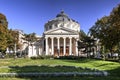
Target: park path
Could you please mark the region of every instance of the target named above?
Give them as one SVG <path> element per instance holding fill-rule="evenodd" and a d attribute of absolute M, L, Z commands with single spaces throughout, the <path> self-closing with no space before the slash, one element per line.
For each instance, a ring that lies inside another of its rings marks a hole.
<path fill-rule="evenodd" d="M 106 72 L 51 72 L 53 73 L 49 72 L 42 72 L 40 73 L 0 73 L 0 77 L 6 76 L 9 77 L 38 77 L 42 76 L 46 77 L 50 76 L 54 77 L 63 76 L 108 76 L 108 73 Z"/>

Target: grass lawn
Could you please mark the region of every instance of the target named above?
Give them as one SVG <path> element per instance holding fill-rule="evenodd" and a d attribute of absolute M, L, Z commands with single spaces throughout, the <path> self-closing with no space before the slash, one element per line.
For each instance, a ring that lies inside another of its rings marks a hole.
<path fill-rule="evenodd" d="M 0 80 L 12 80 L 10 79 L 15 80 L 39 80 L 37 79 L 44 80 L 61 80 L 59 79 L 68 80 L 107 80 L 105 79 L 112 80 L 120 80 L 120 63 L 106 61 L 90 59 L 86 59 L 72 60 L 65 60 L 53 59 L 49 60 L 49 59 L 42 60 L 38 60 L 24 59 L 0 59 L 0 73 L 5 72 L 33 72 L 53 72 L 51 71 L 56 72 L 62 71 L 64 72 L 71 71 L 69 72 L 75 71 L 82 72 L 81 70 L 72 68 L 67 69 L 67 68 L 60 67 L 59 65 L 64 66 L 74 66 L 81 67 L 85 68 L 86 67 L 94 69 L 95 67 L 95 69 L 108 71 L 110 74 L 109 76 L 105 77 L 86 77 L 88 76 L 84 77 L 58 77 L 60 78 L 56 77 L 46 77 L 42 78 L 44 77 L 34 78 L 0 78 Z M 17 67 L 5 67 L 7 66 L 19 66 Z M 57 67 L 50 67 L 52 66 L 59 66 Z M 40 65 L 45 65 L 41 67 L 40 66 Z M 28 68 L 24 67 L 27 66 Z"/>

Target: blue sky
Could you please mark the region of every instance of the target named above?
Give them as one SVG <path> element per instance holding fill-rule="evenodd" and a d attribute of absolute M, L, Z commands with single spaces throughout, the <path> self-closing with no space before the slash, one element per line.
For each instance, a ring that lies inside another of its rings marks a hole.
<path fill-rule="evenodd" d="M 82 30 L 83 30 L 87 33 L 92 26 L 96 21 L 96 20 L 101 18 L 102 17 L 106 15 L 109 15 L 113 8 L 119 4 L 120 2 L 120 0 L 0 0 L 0 13 L 2 13 L 6 16 L 9 23 L 9 26 L 7 27 L 14 29 L 20 29 L 24 31 L 26 33 L 30 33 L 34 32 L 38 34 L 38 35 L 42 35 L 42 34 L 44 31 L 44 25 L 47 21 L 52 19 L 55 18 L 58 13 L 60 13 L 61 10 L 64 10 L 65 13 L 68 14 L 69 17 L 79 22 Z"/>

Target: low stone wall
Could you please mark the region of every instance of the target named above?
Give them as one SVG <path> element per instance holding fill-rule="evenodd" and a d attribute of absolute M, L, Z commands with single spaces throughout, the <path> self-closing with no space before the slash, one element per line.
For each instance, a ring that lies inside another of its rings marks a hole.
<path fill-rule="evenodd" d="M 102 72 L 57 72 L 49 73 L 43 72 L 45 73 L 0 73 L 0 77 L 49 77 L 47 76 L 52 77 L 66 76 L 108 76 L 108 72 L 104 71 L 100 71 Z"/>

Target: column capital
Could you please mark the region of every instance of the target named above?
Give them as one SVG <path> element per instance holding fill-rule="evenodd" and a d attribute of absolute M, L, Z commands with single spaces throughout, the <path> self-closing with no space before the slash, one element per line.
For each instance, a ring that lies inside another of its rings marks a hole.
<path fill-rule="evenodd" d="M 69 37 L 69 39 L 72 39 L 72 37 Z"/>
<path fill-rule="evenodd" d="M 63 39 L 66 39 L 66 37 L 63 37 Z"/>
<path fill-rule="evenodd" d="M 54 37 L 51 37 L 51 39 L 54 39 Z"/>
<path fill-rule="evenodd" d="M 60 39 L 60 37 L 57 37 L 57 39 Z"/>
<path fill-rule="evenodd" d="M 48 39 L 48 37 L 45 37 L 45 39 Z"/>

